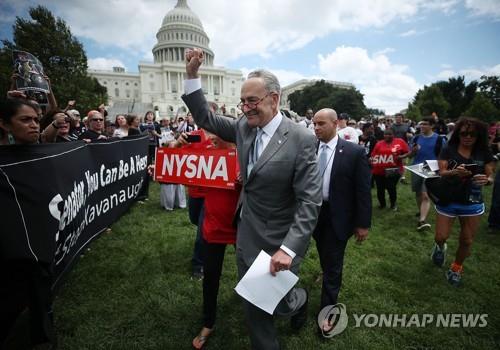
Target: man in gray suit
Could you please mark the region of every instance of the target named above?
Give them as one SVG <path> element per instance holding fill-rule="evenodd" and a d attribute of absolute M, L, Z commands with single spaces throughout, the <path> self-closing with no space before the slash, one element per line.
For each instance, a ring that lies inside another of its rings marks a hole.
<path fill-rule="evenodd" d="M 186 69 L 187 77 L 183 99 L 199 126 L 217 135 L 226 141 L 236 143 L 243 185 L 235 218 L 237 223 L 237 237 L 236 252 L 239 278 L 245 274 L 261 250 L 271 255 L 270 273 L 274 275 L 280 271 L 289 270 L 298 273 L 299 265 L 306 252 L 321 206 L 321 182 L 315 153 L 316 145 L 315 137 L 305 129 L 282 116 L 279 110 L 280 86 L 276 77 L 271 73 L 263 70 L 252 72 L 242 86 L 240 108 L 245 115 L 235 120 L 217 116 L 210 112 L 201 88 L 198 70 L 203 60 L 203 52 L 198 48 L 186 52 Z M 245 301 L 244 307 L 253 349 L 280 349 L 279 344 L 271 315 Z M 294 287 L 275 309 L 275 315 L 291 316 L 291 328 L 299 329 L 305 322 L 307 311 L 307 291 Z"/>

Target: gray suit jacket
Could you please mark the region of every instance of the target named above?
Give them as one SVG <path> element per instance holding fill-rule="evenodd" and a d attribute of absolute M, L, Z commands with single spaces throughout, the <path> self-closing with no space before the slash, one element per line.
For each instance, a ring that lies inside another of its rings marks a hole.
<path fill-rule="evenodd" d="M 315 227 L 322 201 L 321 188 L 322 182 L 317 165 L 316 152 L 316 139 L 308 130 L 284 117 L 272 138 L 247 177 L 247 168 L 249 155 L 257 130 L 249 127 L 245 116 L 235 120 L 214 115 L 209 109 L 202 91 L 198 90 L 182 97 L 192 114 L 197 125 L 217 135 L 226 141 L 236 143 L 241 174 L 243 179 L 243 188 L 240 196 L 236 215 L 239 219 L 237 233 L 237 251 L 249 267 L 262 249 L 272 256 L 282 244 L 296 253 L 298 257 L 303 257 L 308 247 L 311 235 Z M 299 262 L 300 258 L 294 260 L 294 265 Z"/>

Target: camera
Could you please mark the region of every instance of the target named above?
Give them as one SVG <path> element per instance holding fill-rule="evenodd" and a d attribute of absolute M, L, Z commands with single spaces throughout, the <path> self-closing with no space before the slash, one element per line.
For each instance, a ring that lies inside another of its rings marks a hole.
<path fill-rule="evenodd" d="M 201 142 L 201 135 L 195 134 L 188 134 L 186 137 L 186 141 L 189 143 L 197 143 Z"/>

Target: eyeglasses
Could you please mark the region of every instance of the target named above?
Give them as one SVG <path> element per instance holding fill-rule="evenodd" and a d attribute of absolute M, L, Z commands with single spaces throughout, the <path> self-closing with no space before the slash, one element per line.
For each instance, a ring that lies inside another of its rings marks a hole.
<path fill-rule="evenodd" d="M 105 119 L 97 118 L 92 119 L 90 120 L 92 121 L 99 122 L 97 121 L 101 122 Z"/>
<path fill-rule="evenodd" d="M 466 137 L 468 136 L 473 138 L 477 137 L 477 132 L 475 131 L 464 131 L 460 132 L 460 134 L 461 137 Z"/>
<path fill-rule="evenodd" d="M 256 108 L 263 100 L 271 94 L 272 93 L 267 93 L 266 95 L 259 99 L 255 101 L 250 101 L 246 102 L 242 101 L 236 106 L 242 111 L 245 106 L 252 110 Z"/>

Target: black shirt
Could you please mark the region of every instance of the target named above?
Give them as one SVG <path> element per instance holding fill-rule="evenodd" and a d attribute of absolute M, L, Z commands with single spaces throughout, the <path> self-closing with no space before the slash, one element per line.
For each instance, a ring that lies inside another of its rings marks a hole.
<path fill-rule="evenodd" d="M 80 140 L 84 139 L 97 140 L 99 137 L 100 136 L 105 134 L 99 133 L 94 131 L 89 129 L 90 130 L 87 130 L 81 134 L 79 135 L 78 139 Z"/>
<path fill-rule="evenodd" d="M 448 160 L 448 171 L 453 169 L 461 164 L 478 164 L 478 170 L 471 175 L 481 174 L 485 174 L 485 165 L 495 160 L 489 149 L 487 152 L 473 152 L 470 158 L 466 158 L 459 154 L 456 146 L 452 145 L 446 144 L 441 151 L 438 160 Z M 468 178 L 461 178 L 459 183 L 456 178 L 458 187 L 455 189 L 454 201 L 465 204 L 469 203 L 468 198 L 472 183 L 472 176 Z"/>

